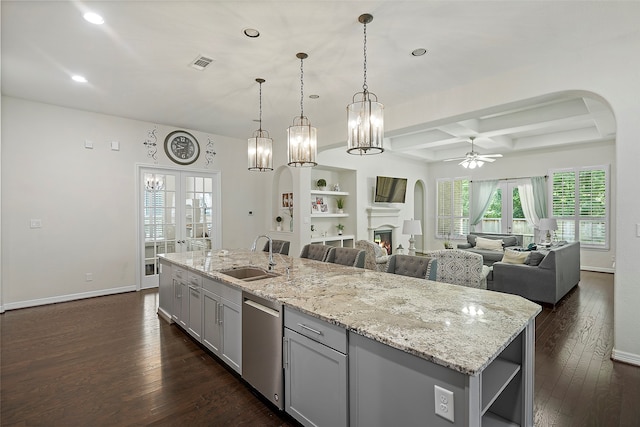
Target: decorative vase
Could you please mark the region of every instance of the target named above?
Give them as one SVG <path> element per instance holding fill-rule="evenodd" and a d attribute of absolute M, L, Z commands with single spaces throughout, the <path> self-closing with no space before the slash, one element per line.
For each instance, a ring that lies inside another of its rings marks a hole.
<path fill-rule="evenodd" d="M 343 231 L 342 230 L 338 230 L 338 235 L 342 235 L 343 233 Z"/>
<path fill-rule="evenodd" d="M 337 213 L 339 214 L 343 214 L 344 213 L 343 209 L 337 209 Z"/>

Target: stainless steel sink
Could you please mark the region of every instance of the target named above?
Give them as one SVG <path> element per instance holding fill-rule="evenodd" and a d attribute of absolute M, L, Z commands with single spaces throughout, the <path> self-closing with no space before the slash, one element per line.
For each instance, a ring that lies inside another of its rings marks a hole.
<path fill-rule="evenodd" d="M 279 276 L 279 274 L 271 272 L 266 271 L 262 269 L 255 267 L 237 267 L 232 269 L 222 270 L 221 269 L 220 273 L 227 275 L 246 282 L 258 280 L 275 277 Z"/>

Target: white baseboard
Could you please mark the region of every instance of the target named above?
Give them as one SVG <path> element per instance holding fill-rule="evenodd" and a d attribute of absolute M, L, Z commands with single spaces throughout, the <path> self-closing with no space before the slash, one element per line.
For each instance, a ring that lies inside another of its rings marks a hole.
<path fill-rule="evenodd" d="M 615 272 L 615 268 L 603 267 L 602 267 L 580 266 L 580 270 L 583 271 L 587 271 L 598 272 L 614 274 Z"/>
<path fill-rule="evenodd" d="M 78 293 L 38 299 L 8 303 L 4 304 L 3 308 L 6 310 L 18 309 L 50 304 L 70 301 L 88 298 L 103 296 L 127 292 L 136 291 L 136 285 L 130 285 L 117 288 L 105 289 L 88 292 Z"/>
<path fill-rule="evenodd" d="M 172 323 L 174 323 L 170 314 L 160 307 L 158 307 L 157 313 L 160 318 L 171 324 Z"/>
<path fill-rule="evenodd" d="M 640 355 L 626 352 L 614 349 L 613 348 L 611 358 L 616 361 L 622 362 L 637 366 L 640 366 Z"/>

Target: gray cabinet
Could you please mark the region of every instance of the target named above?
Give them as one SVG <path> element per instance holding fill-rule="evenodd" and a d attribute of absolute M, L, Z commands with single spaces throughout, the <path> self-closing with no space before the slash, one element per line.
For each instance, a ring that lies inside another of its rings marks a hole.
<path fill-rule="evenodd" d="M 186 328 L 188 333 L 199 342 L 201 341 L 202 323 L 202 300 L 201 296 L 202 290 L 202 277 L 193 273 L 189 273 L 188 278 L 188 314 L 183 313 L 183 317 L 187 319 L 186 324 Z M 185 298 L 183 294 L 183 303 Z"/>
<path fill-rule="evenodd" d="M 211 279 L 204 277 L 202 300 L 202 343 L 212 352 L 238 373 L 241 373 L 242 348 L 241 291 Z"/>
<path fill-rule="evenodd" d="M 285 411 L 305 426 L 348 426 L 348 390 L 347 335 L 345 329 L 336 326 L 285 307 L 284 354 L 285 388 Z"/>
<path fill-rule="evenodd" d="M 173 289 L 172 266 L 171 264 L 164 260 L 160 260 L 159 293 L 159 301 L 158 314 L 167 321 L 171 322 L 171 314 L 173 310 Z"/>
<path fill-rule="evenodd" d="M 351 332 L 349 336 L 350 425 L 371 427 L 395 425 L 400 418 L 406 426 L 420 426 L 427 425 L 435 427 L 467 426 L 471 427 L 504 426 L 533 426 L 533 346 L 534 326 L 532 320 L 523 331 L 481 372 L 476 375 L 467 375 L 428 361 Z M 451 402 L 444 401 L 446 411 L 452 416 L 453 422 L 435 413 L 438 406 L 443 407 L 443 398 L 436 400 L 435 386 L 452 392 Z"/>

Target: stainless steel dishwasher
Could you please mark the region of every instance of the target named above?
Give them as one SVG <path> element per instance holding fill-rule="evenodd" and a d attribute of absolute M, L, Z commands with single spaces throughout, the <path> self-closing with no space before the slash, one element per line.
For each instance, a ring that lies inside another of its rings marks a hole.
<path fill-rule="evenodd" d="M 282 305 L 256 296 L 243 291 L 242 322 L 242 377 L 265 397 L 280 409 L 284 409 L 284 399 L 283 392 L 284 388 L 282 358 L 282 340 L 283 326 Z"/>

